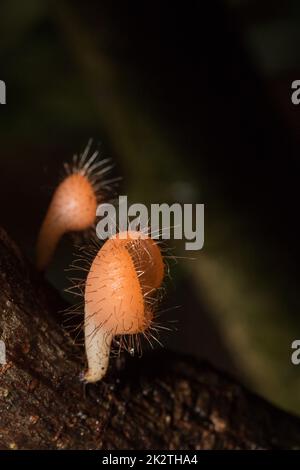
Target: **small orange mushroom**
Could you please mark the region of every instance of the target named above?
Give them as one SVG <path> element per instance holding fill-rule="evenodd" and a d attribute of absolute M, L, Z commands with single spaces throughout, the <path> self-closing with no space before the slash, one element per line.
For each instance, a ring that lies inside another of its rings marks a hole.
<path fill-rule="evenodd" d="M 84 377 L 86 382 L 95 382 L 102 379 L 106 373 L 108 367 L 111 344 L 114 336 L 123 335 L 132 335 L 145 332 L 150 326 L 154 313 L 153 296 L 162 283 L 164 275 L 164 264 L 161 252 L 156 242 L 142 232 L 129 231 L 118 234 L 106 241 L 94 259 L 87 277 L 85 289 L 85 319 L 84 323 L 85 345 L 88 364 L 88 369 Z"/>
<path fill-rule="evenodd" d="M 75 154 L 72 165 L 65 164 L 67 175 L 59 185 L 54 193 L 49 207 L 41 227 L 38 237 L 36 252 L 36 263 L 38 270 L 42 271 L 47 267 L 51 260 L 57 245 L 60 239 L 65 233 L 83 231 L 89 228 L 94 224 L 96 216 L 96 208 L 103 198 L 103 190 L 107 189 L 109 183 L 115 182 L 114 180 L 108 181 L 101 181 L 102 176 L 109 171 L 112 166 L 105 166 L 109 159 L 103 159 L 97 162 L 98 151 L 96 151 L 89 157 L 92 141 L 90 141 L 79 159 Z"/>

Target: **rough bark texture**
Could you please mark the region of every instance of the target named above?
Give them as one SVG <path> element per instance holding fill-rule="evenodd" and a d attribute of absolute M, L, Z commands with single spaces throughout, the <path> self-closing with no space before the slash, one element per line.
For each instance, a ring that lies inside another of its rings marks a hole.
<path fill-rule="evenodd" d="M 84 366 L 84 354 L 74 346 L 57 321 L 57 314 L 62 305 L 59 296 L 33 270 L 2 229 L 0 235 L 0 338 L 6 342 L 8 363 L 0 367 L 0 449 L 181 449 L 300 448 L 300 420 L 276 409 L 261 399 L 247 392 L 242 386 L 205 364 L 200 364 L 190 358 L 181 357 L 165 352 L 150 355 L 140 360 L 128 357 L 112 361 L 109 375 L 102 383 L 88 386 L 85 390 L 79 380 L 79 375 Z"/>

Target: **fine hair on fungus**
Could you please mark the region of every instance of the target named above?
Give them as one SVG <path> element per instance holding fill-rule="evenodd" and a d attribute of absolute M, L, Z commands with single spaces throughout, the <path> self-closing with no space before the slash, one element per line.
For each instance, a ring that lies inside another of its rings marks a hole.
<path fill-rule="evenodd" d="M 85 382 L 96 382 L 102 379 L 107 371 L 112 346 L 117 346 L 117 350 L 124 348 L 130 351 L 136 349 L 140 351 L 140 336 L 141 332 L 151 344 L 151 338 L 159 342 L 156 336 L 159 329 L 168 329 L 156 323 L 155 317 L 157 306 L 162 294 L 162 288 L 165 272 L 165 263 L 159 244 L 148 235 L 140 231 L 129 231 L 116 234 L 107 240 L 97 252 L 90 263 L 84 283 L 75 284 L 78 280 L 74 280 L 75 289 L 79 291 L 79 295 L 83 295 L 84 318 L 83 331 L 88 368 L 84 376 Z M 68 290 L 74 293 L 74 287 Z"/>

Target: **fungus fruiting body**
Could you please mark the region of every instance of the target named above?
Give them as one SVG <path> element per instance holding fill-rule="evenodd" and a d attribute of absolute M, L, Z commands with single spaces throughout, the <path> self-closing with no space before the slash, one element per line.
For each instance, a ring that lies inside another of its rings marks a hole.
<path fill-rule="evenodd" d="M 40 230 L 38 237 L 36 252 L 36 262 L 37 268 L 41 271 L 47 267 L 51 260 L 57 245 L 60 239 L 65 233 L 83 231 L 87 229 L 93 225 L 95 221 L 97 205 L 103 200 L 103 192 L 113 180 L 107 181 L 102 180 L 103 175 L 109 171 L 112 167 L 105 164 L 109 161 L 105 159 L 97 161 L 98 151 L 96 151 L 90 156 L 91 141 L 90 141 L 82 154 L 78 157 L 74 156 L 72 164 L 65 164 L 66 175 L 55 191 Z"/>
<path fill-rule="evenodd" d="M 88 364 L 88 369 L 84 377 L 86 382 L 95 382 L 102 379 L 106 373 L 109 361 L 111 344 L 115 336 L 124 335 L 135 335 L 146 332 L 151 326 L 153 319 L 158 290 L 162 284 L 164 276 L 164 263 L 160 248 L 155 241 L 142 232 L 130 231 L 118 234 L 107 240 L 97 254 L 93 261 L 86 280 L 84 300 L 85 306 L 84 332 L 85 336 L 85 346 Z"/>

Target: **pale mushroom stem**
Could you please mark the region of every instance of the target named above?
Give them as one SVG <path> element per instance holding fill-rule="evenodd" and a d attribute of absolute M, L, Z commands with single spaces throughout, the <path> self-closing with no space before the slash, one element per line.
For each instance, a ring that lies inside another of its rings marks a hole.
<path fill-rule="evenodd" d="M 86 320 L 85 329 L 85 346 L 88 365 L 88 369 L 84 376 L 84 381 L 92 383 L 101 380 L 106 374 L 109 362 L 110 352 L 112 337 L 111 333 L 102 328 L 96 328 L 94 322 Z"/>
<path fill-rule="evenodd" d="M 39 271 L 44 271 L 49 264 L 52 258 L 58 242 L 64 233 L 65 231 L 57 217 L 55 217 L 55 214 L 52 208 L 50 207 L 41 227 L 38 238 L 36 252 L 36 266 Z"/>

